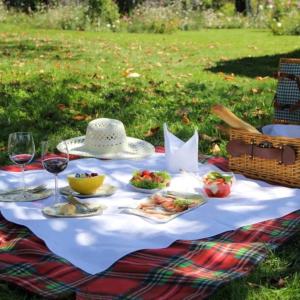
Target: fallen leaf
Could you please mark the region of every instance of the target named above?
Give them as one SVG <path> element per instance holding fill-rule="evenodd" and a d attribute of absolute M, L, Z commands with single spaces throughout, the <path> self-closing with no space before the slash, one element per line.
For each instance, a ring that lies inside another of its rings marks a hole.
<path fill-rule="evenodd" d="M 96 73 L 94 73 L 92 77 L 94 79 L 99 79 L 103 80 L 105 77 L 102 75 L 100 75 Z"/>
<path fill-rule="evenodd" d="M 73 120 L 80 121 L 87 120 L 91 118 L 87 115 L 83 114 L 76 114 L 78 115 L 74 115 L 72 118 Z"/>
<path fill-rule="evenodd" d="M 261 77 L 262 76 L 258 76 L 257 75 L 256 80 L 261 81 L 263 81 L 269 79 L 269 76 Z"/>
<path fill-rule="evenodd" d="M 235 75 L 236 74 L 232 73 L 229 75 L 224 75 L 224 79 L 227 81 L 231 81 L 235 79 Z"/>
<path fill-rule="evenodd" d="M 137 78 L 141 76 L 139 73 L 133 72 L 134 70 L 133 68 L 129 68 L 127 69 L 123 72 L 123 76 L 127 78 Z"/>
<path fill-rule="evenodd" d="M 285 287 L 286 283 L 285 279 L 281 278 L 278 280 L 277 286 L 280 288 L 281 288 Z"/>
<path fill-rule="evenodd" d="M 246 283 L 251 287 L 256 288 L 261 287 L 261 285 L 255 283 L 249 282 Z"/>
<path fill-rule="evenodd" d="M 157 126 L 157 127 L 150 128 L 145 134 L 144 132 L 144 137 L 151 137 L 153 136 L 159 131 L 160 127 L 161 126 Z"/>
<path fill-rule="evenodd" d="M 284 288 L 286 285 L 286 280 L 284 278 L 280 277 L 281 278 L 271 278 L 270 281 L 271 285 L 272 285 L 278 288 Z"/>
<path fill-rule="evenodd" d="M 265 113 L 262 109 L 259 108 L 256 108 L 255 111 L 254 111 L 250 114 L 254 117 L 256 117 L 260 118 L 266 115 L 266 111 Z"/>
<path fill-rule="evenodd" d="M 219 59 L 222 61 L 228 61 L 230 59 L 228 57 L 224 56 L 223 56 Z"/>
<path fill-rule="evenodd" d="M 132 73 L 126 74 L 128 75 L 124 77 L 128 78 L 138 78 L 142 76 L 138 73 L 132 72 L 134 73 Z"/>
<path fill-rule="evenodd" d="M 205 141 L 212 142 L 210 143 L 215 143 L 220 140 L 218 139 L 220 138 L 214 137 L 212 137 L 205 134 L 201 134 L 200 138 Z"/>
<path fill-rule="evenodd" d="M 58 109 L 63 111 L 64 110 L 66 109 L 66 105 L 61 103 L 57 105 L 57 107 Z"/>
<path fill-rule="evenodd" d="M 186 124 L 186 125 L 190 123 L 190 119 L 189 119 L 187 114 L 183 114 L 182 117 L 182 123 Z"/>
<path fill-rule="evenodd" d="M 218 156 L 220 154 L 221 150 L 218 144 L 214 144 L 211 149 L 211 152 L 214 156 Z"/>

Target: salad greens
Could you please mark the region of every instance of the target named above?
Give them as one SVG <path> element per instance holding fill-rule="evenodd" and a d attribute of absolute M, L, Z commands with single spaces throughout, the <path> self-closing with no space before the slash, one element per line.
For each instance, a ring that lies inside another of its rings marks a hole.
<path fill-rule="evenodd" d="M 130 181 L 130 183 L 134 186 L 138 188 L 147 189 L 160 189 L 165 188 L 169 184 L 171 177 L 169 173 L 165 171 L 149 172 L 151 171 L 138 171 L 134 172 L 133 176 Z"/>

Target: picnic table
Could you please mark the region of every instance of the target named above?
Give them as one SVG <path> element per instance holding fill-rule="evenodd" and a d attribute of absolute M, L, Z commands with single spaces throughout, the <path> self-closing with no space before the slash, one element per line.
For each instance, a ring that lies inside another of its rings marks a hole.
<path fill-rule="evenodd" d="M 56 254 L 47 247 L 45 241 L 37 236 L 27 227 L 10 222 L 2 215 L 0 219 L 0 234 L 1 238 L 0 251 L 1 270 L 0 276 L 2 280 L 16 284 L 32 292 L 48 298 L 60 298 L 72 292 L 77 299 L 204 299 L 213 293 L 217 288 L 225 283 L 250 273 L 253 267 L 266 257 L 270 248 L 274 249 L 283 243 L 299 230 L 300 218 L 300 210 L 291 208 L 289 213 L 279 212 L 278 217 L 246 225 L 211 236 L 200 239 L 184 240 L 186 239 L 175 240 L 168 246 L 151 249 L 140 249 L 124 256 L 117 260 L 107 268 L 100 272 L 92 274 L 77 267 L 66 259 Z M 226 161 L 221 159 L 213 159 L 209 162 L 226 169 Z M 4 215 L 9 216 L 8 210 L 2 207 Z M 41 165 L 35 164 L 32 168 L 39 169 Z M 6 171 L 15 171 L 11 167 Z M 157 149 L 160 153 L 162 149 Z"/>

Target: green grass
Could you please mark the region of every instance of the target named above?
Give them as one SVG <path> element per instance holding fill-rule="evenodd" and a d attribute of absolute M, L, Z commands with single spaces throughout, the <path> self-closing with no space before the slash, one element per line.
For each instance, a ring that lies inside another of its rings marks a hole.
<path fill-rule="evenodd" d="M 291 36 L 277 37 L 267 31 L 249 30 L 205 30 L 197 32 L 180 32 L 170 35 L 146 35 L 142 34 L 79 32 L 47 30 L 33 30 L 7 25 L 0 25 L 0 165 L 8 163 L 6 149 L 8 133 L 15 131 L 32 131 L 37 145 L 46 137 L 63 139 L 85 134 L 86 127 L 89 120 L 100 117 L 118 118 L 124 122 L 128 135 L 145 139 L 156 145 L 163 144 L 162 125 L 166 121 L 174 133 L 184 139 L 191 136 L 195 127 L 202 133 L 215 138 L 223 151 L 226 140 L 221 136 L 215 126 L 221 122 L 210 114 L 210 106 L 214 103 L 222 103 L 231 108 L 236 114 L 258 127 L 272 121 L 272 101 L 276 87 L 276 81 L 270 77 L 277 68 L 280 57 L 300 57 L 300 38 Z M 275 253 L 248 278 L 233 283 L 220 290 L 214 299 L 296 299 L 300 292 L 298 255 L 300 247 L 299 237 Z M 0 290 L 4 291 L 2 299 L 32 299 L 26 293 L 2 284 Z M 126 78 L 123 73 L 131 68 L 142 76 L 138 78 Z M 210 153 L 212 146 L 209 142 L 201 140 L 201 152 Z M 285 286 L 276 286 L 277 277 L 284 276 Z M 145 134 L 151 129 L 159 126 L 160 128 L 154 135 Z"/>

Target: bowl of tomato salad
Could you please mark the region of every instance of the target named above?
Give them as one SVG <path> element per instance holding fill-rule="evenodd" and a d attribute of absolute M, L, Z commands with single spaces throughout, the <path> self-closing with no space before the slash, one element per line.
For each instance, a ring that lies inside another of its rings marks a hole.
<path fill-rule="evenodd" d="M 234 175 L 233 173 L 212 171 L 207 174 L 203 177 L 203 188 L 207 196 L 210 197 L 223 198 L 228 196 L 231 192 L 231 188 L 234 181 Z"/>
<path fill-rule="evenodd" d="M 132 188 L 136 191 L 142 192 L 145 193 L 154 193 L 169 186 L 171 178 L 170 174 L 168 172 L 164 171 L 155 171 L 143 170 L 139 170 L 134 172 L 132 177 L 129 182 Z"/>

